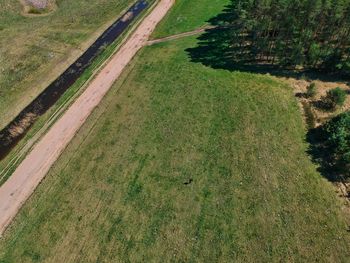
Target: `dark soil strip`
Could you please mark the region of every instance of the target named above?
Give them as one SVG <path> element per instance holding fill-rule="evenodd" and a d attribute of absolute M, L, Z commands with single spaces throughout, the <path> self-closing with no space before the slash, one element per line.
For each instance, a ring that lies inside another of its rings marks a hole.
<path fill-rule="evenodd" d="M 52 83 L 17 116 L 10 124 L 0 131 L 0 160 L 4 159 L 11 150 L 25 135 L 38 117 L 42 115 L 57 102 L 60 97 L 70 88 L 83 73 L 85 69 L 89 67 L 93 61 L 106 47 L 114 42 L 126 29 L 131 22 L 148 6 L 148 2 L 145 0 L 139 0 L 120 18 L 111 26 L 89 47 L 85 53 L 81 56 L 61 75 Z"/>

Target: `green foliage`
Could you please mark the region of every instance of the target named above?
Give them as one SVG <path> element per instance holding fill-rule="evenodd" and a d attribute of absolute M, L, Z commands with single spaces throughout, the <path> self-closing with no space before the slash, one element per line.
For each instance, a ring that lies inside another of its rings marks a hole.
<path fill-rule="evenodd" d="M 241 1 L 231 0 L 231 4 L 222 14 L 211 20 L 214 24 L 224 26 L 230 32 L 226 35 L 225 44 L 220 52 L 228 54 L 231 58 L 248 63 L 257 62 L 267 64 L 276 64 L 283 67 L 298 67 L 324 69 L 332 71 L 343 72 L 343 66 L 349 56 L 350 34 L 350 0 L 331 0 L 327 1 L 321 0 L 291 0 L 279 1 L 275 0 L 269 1 L 245 0 Z M 222 37 L 226 33 L 220 33 Z"/>
<path fill-rule="evenodd" d="M 350 74 L 350 58 L 348 58 L 347 61 L 342 62 L 344 63 L 339 63 L 337 66 L 337 67 L 345 76 L 349 76 Z"/>
<path fill-rule="evenodd" d="M 350 112 L 346 112 L 337 116 L 327 123 L 324 128 L 324 132 L 326 140 L 326 143 L 332 164 L 341 174 L 348 178 L 350 177 Z"/>
<path fill-rule="evenodd" d="M 300 78 L 301 80 L 308 81 L 310 80 L 308 76 L 307 75 L 303 73 Z"/>
<path fill-rule="evenodd" d="M 311 83 L 307 88 L 306 96 L 309 98 L 312 98 L 316 96 L 317 94 L 317 88 L 315 83 Z"/>
<path fill-rule="evenodd" d="M 346 91 L 338 87 L 334 89 L 328 91 L 326 96 L 325 99 L 325 103 L 329 109 L 334 109 L 338 106 L 343 106 L 347 96 Z"/>

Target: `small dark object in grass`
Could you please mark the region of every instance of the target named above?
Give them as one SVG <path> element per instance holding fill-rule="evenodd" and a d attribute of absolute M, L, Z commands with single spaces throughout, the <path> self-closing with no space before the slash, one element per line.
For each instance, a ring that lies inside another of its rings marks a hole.
<path fill-rule="evenodd" d="M 185 182 L 184 181 L 184 185 L 188 185 L 192 183 L 193 181 L 193 179 L 191 178 Z"/>

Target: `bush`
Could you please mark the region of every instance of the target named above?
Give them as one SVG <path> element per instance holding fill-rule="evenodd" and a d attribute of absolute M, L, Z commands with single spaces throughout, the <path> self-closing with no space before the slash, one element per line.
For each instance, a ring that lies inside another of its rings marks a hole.
<path fill-rule="evenodd" d="M 347 96 L 346 91 L 342 90 L 342 89 L 338 87 L 334 89 L 328 91 L 326 96 L 325 99 L 325 103 L 328 108 L 333 110 L 338 106 L 343 106 Z"/>
<path fill-rule="evenodd" d="M 305 81 L 309 81 L 309 77 L 303 73 L 300 78 L 300 79 Z"/>
<path fill-rule="evenodd" d="M 345 113 L 341 114 L 326 123 L 323 129 L 326 141 L 327 153 L 330 154 L 330 159 L 334 168 L 347 178 L 350 178 L 350 111 Z"/>
<path fill-rule="evenodd" d="M 315 83 L 311 83 L 307 88 L 306 96 L 309 98 L 312 98 L 316 96 L 317 92 L 317 88 Z"/>

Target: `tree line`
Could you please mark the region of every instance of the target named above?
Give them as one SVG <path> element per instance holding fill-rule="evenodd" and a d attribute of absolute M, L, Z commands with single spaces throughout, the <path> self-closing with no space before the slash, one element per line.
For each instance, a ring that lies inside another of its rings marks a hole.
<path fill-rule="evenodd" d="M 225 41 L 220 44 L 225 45 L 225 51 L 233 61 L 277 65 L 285 67 L 309 69 L 308 68 L 350 73 L 350 0 L 232 0 L 231 4 L 225 9 L 224 13 L 211 20 L 212 24 L 222 27 Z"/>

